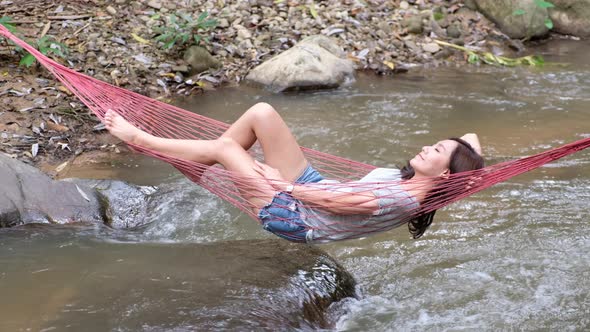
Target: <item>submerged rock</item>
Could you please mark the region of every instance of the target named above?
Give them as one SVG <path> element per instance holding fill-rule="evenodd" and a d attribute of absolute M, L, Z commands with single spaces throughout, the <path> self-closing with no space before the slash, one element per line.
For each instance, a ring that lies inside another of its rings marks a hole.
<path fill-rule="evenodd" d="M 54 227 L 49 231 L 36 227 L 31 229 L 23 228 L 3 234 L 3 244 L 19 254 L 7 254 L 1 257 L 5 272 L 2 276 L 0 304 L 3 308 L 3 325 L 20 327 L 23 321 L 35 330 L 64 329 L 84 330 L 88 325 L 99 331 L 258 331 L 263 330 L 276 331 L 332 329 L 339 315 L 336 303 L 344 299 L 356 296 L 354 278 L 342 267 L 322 251 L 314 247 L 277 240 L 230 241 L 207 244 L 116 243 L 80 236 L 85 231 L 78 226 L 68 237 L 67 246 L 57 245 L 63 242 L 64 234 Z M 21 316 L 32 312 L 43 312 L 43 315 L 31 315 L 24 321 Z M 27 286 L 26 291 L 13 285 L 21 285 L 25 279 Z M 37 233 L 34 237 L 21 234 L 28 231 Z M 50 271 L 46 271 L 48 257 L 51 257 Z M 40 275 L 30 273 L 38 267 Z M 36 280 L 41 277 L 44 282 L 33 282 L 32 277 Z M 43 294 L 44 301 L 39 301 L 39 294 Z M 43 255 L 39 254 L 39 248 L 43 248 Z"/>
<path fill-rule="evenodd" d="M 354 65 L 352 61 L 344 58 L 343 52 L 339 46 L 327 36 L 317 35 L 306 38 L 290 49 L 274 57 L 255 68 L 246 76 L 247 80 L 263 85 L 276 92 L 298 89 L 317 89 L 334 88 L 354 80 Z"/>

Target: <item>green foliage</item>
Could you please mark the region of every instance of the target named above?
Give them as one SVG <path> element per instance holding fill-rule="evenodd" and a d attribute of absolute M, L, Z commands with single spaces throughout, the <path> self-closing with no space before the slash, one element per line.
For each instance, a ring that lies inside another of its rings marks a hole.
<path fill-rule="evenodd" d="M 0 17 L 0 25 L 1 25 L 8 29 L 10 32 L 15 33 L 16 29 L 14 25 L 12 23 L 11 25 L 12 18 L 7 16 L 2 16 L 4 17 Z M 2 42 L 3 43 L 5 41 L 4 38 L 0 37 L 0 42 Z"/>
<path fill-rule="evenodd" d="M 516 58 L 512 58 L 494 55 L 493 53 L 473 50 L 457 45 L 441 41 L 435 40 L 435 42 L 441 45 L 454 48 L 466 52 L 468 56 L 468 62 L 472 64 L 484 63 L 492 65 L 496 65 L 512 67 L 521 65 L 534 66 L 543 66 L 545 63 L 543 57 L 536 55 L 532 55 Z"/>
<path fill-rule="evenodd" d="M 518 9 L 514 11 L 512 15 L 515 16 L 521 16 L 527 13 L 526 12 L 524 9 Z"/>
<path fill-rule="evenodd" d="M 548 8 L 554 8 L 555 6 L 550 2 L 543 0 L 534 0 L 535 3 L 538 7 L 547 9 Z"/>
<path fill-rule="evenodd" d="M 50 36 L 44 36 L 33 42 L 27 40 L 27 42 L 45 55 L 53 55 L 64 59 L 68 53 L 68 49 L 64 44 L 60 43 Z M 29 67 L 33 65 L 36 61 L 35 57 L 20 47 L 15 47 L 15 50 L 22 55 L 19 65 Z M 11 33 L 18 34 L 18 31 L 15 26 L 11 23 L 13 18 L 6 16 L 0 18 L 0 24 L 7 28 Z"/>
<path fill-rule="evenodd" d="M 554 4 L 548 1 L 542 0 L 534 0 L 535 5 L 541 9 L 545 9 L 554 8 Z M 548 17 L 544 19 L 544 24 L 550 31 L 554 26 L 553 21 Z M 527 13 L 524 9 L 517 9 L 511 14 L 514 16 L 521 16 Z M 531 17 L 531 22 L 529 22 L 529 26 L 531 25 L 534 17 Z"/>
<path fill-rule="evenodd" d="M 17 31 L 16 30 L 15 26 L 11 23 L 12 19 L 11 17 L 7 16 L 2 16 L 4 17 L 0 17 L 0 24 L 4 26 L 6 28 L 11 32 L 13 33 Z"/>
<path fill-rule="evenodd" d="M 28 41 L 28 43 L 38 49 L 42 54 L 47 55 L 53 55 L 61 58 L 65 58 L 68 53 L 67 47 L 64 44 L 57 42 L 53 37 L 45 36 L 32 43 Z M 34 56 L 18 47 L 18 50 L 25 53 L 22 59 L 20 60 L 19 65 L 29 67 L 33 65 L 36 60 Z"/>
<path fill-rule="evenodd" d="M 189 14 L 181 12 L 177 12 L 176 14 L 172 14 L 167 17 L 167 22 L 165 26 L 155 27 L 154 29 L 158 34 L 155 39 L 156 41 L 161 42 L 164 49 L 170 49 L 177 45 L 178 46 L 189 46 L 193 44 L 199 45 L 202 42 L 209 42 L 208 38 L 202 35 L 212 30 L 218 25 L 218 21 L 216 19 L 208 18 L 208 12 L 203 12 L 195 19 Z M 151 18 L 158 19 L 160 15 L 157 15 Z"/>

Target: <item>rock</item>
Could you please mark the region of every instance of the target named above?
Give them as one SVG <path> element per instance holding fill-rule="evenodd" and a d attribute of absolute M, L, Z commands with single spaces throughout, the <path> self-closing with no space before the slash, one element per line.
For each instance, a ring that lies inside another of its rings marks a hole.
<path fill-rule="evenodd" d="M 211 68 L 218 68 L 221 66 L 220 62 L 211 55 L 205 48 L 198 46 L 192 46 L 185 51 L 184 58 L 185 62 L 189 64 L 191 68 L 189 73 L 192 75 L 205 71 Z"/>
<path fill-rule="evenodd" d="M 176 65 L 171 67 L 171 71 L 175 72 L 188 73 L 189 71 L 189 69 L 187 65 Z"/>
<path fill-rule="evenodd" d="M 111 6 L 107 6 L 106 9 L 107 12 L 112 15 L 116 15 L 117 12 L 116 9 Z"/>
<path fill-rule="evenodd" d="M 461 23 L 457 21 L 454 21 L 447 29 L 447 36 L 450 38 L 460 38 L 462 34 L 461 25 Z"/>
<path fill-rule="evenodd" d="M 146 5 L 152 8 L 156 9 L 160 9 L 162 8 L 162 4 L 160 0 L 149 0 Z"/>
<path fill-rule="evenodd" d="M 402 22 L 402 26 L 406 28 L 406 29 L 409 33 L 420 34 L 421 34 L 423 30 L 422 23 L 422 17 L 419 15 L 415 15 L 405 18 Z"/>
<path fill-rule="evenodd" d="M 409 8 L 409 3 L 406 1 L 401 1 L 400 5 L 399 3 L 399 8 L 405 10 Z"/>
<path fill-rule="evenodd" d="M 244 27 L 240 26 L 238 27 L 237 28 L 237 36 L 238 40 L 243 40 L 252 38 L 252 33 L 247 29 Z"/>
<path fill-rule="evenodd" d="M 230 25 L 228 19 L 222 18 L 223 19 L 219 19 L 217 27 L 222 28 L 228 28 Z"/>
<path fill-rule="evenodd" d="M 333 88 L 354 80 L 354 63 L 346 58 L 343 52 L 337 44 L 330 38 L 322 35 L 317 35 L 306 38 L 290 49 L 274 57 L 255 68 L 245 77 L 249 81 L 261 84 L 276 92 L 295 89 L 316 89 Z"/>
<path fill-rule="evenodd" d="M 411 40 L 406 40 L 405 42 L 405 46 L 409 49 L 415 54 L 419 54 L 421 51 L 421 49 L 417 46 L 415 42 Z"/>
<path fill-rule="evenodd" d="M 440 46 L 436 43 L 427 43 L 422 46 L 423 50 L 430 53 L 435 53 L 439 51 L 440 51 Z"/>
<path fill-rule="evenodd" d="M 40 275 L 43 282 L 27 282 L 27 290 L 19 292 L 19 303 L 39 303 L 38 296 L 42 294 L 51 300 L 52 306 L 44 306 L 44 314 L 52 316 L 51 327 L 58 331 L 69 330 L 75 320 L 77 326 L 93 326 L 102 331 L 299 331 L 334 330 L 338 316 L 332 309 L 343 301 L 357 297 L 354 278 L 330 256 L 316 247 L 290 243 L 284 240 L 225 241 L 205 243 L 151 243 L 138 240 L 114 242 L 110 235 L 104 240 L 93 240 L 94 236 L 76 236 L 74 231 L 58 230 L 42 236 L 43 228 L 38 227 L 33 230 L 19 229 L 19 236 L 2 236 L 3 249 L 13 250 L 2 257 L 2 284 L 4 293 L 22 280 L 30 280 L 33 271 L 49 266 L 50 271 Z M 2 296 L 0 300 L 3 311 L 3 325 L 8 326 L 21 326 L 23 305 L 14 305 L 14 296 Z M 99 308 L 101 317 L 108 317 L 97 322 L 95 314 L 80 315 L 80 311 L 66 309 L 70 303 L 75 303 L 75 308 Z M 27 324 L 44 327 L 47 323 L 42 315 L 35 315 Z M 31 247 L 31 238 L 35 241 L 35 246 Z"/>
<path fill-rule="evenodd" d="M 479 11 L 495 23 L 496 23 L 500 30 L 510 37 L 518 39 L 523 38 L 531 38 L 546 35 L 549 29 L 545 26 L 545 19 L 549 17 L 547 9 L 538 7 L 532 0 L 474 0 Z M 513 15 L 518 9 L 523 11 L 523 15 Z"/>
<path fill-rule="evenodd" d="M 86 187 L 98 191 L 101 201 L 106 205 L 105 214 L 105 224 L 117 229 L 125 229 L 136 228 L 144 225 L 149 222 L 148 216 L 154 212 L 147 209 L 150 195 L 156 192 L 156 188 L 148 186 L 138 186 L 129 184 L 121 181 L 108 180 L 67 179 L 63 181 L 66 181 L 77 184 L 81 187 Z"/>
<path fill-rule="evenodd" d="M 66 223 L 79 221 L 101 223 L 103 222 L 103 209 L 98 196 L 92 189 L 82 185 L 59 181 L 54 181 L 40 171 L 28 165 L 0 154 L 0 189 L 0 227 L 5 227 L 29 223 Z"/>
<path fill-rule="evenodd" d="M 553 0 L 551 1 L 556 7 L 549 10 L 550 17 L 554 25 L 553 31 L 554 30 L 560 33 L 583 37 L 590 37 L 590 0 Z"/>

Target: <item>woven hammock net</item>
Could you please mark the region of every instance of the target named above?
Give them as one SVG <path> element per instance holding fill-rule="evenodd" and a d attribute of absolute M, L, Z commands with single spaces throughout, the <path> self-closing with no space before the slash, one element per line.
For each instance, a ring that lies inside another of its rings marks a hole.
<path fill-rule="evenodd" d="M 478 170 L 453 174 L 443 180 L 437 180 L 436 195 L 430 195 L 418 205 L 414 201 L 405 199 L 389 202 L 390 206 L 379 206 L 388 212 L 380 214 L 378 222 L 371 221 L 372 216 L 352 214 L 344 219 L 335 219 L 332 223 L 326 221 L 333 212 L 322 209 L 322 205 L 298 201 L 299 207 L 289 206 L 288 209 L 301 211 L 301 218 L 309 220 L 310 228 L 322 235 L 314 240 L 320 242 L 335 237 L 339 240 L 362 237 L 372 233 L 384 231 L 405 223 L 418 216 L 436 210 L 491 186 L 586 148 L 590 146 L 590 138 L 586 138 L 538 154 L 489 166 Z M 212 140 L 221 136 L 229 125 L 103 82 L 72 70 L 48 58 L 0 25 L 0 34 L 32 54 L 47 69 L 73 93 L 102 121 L 108 109 L 112 109 L 134 125 L 155 136 L 178 139 Z M 258 221 L 258 210 L 247 198 L 257 197 L 257 184 L 266 179 L 250 178 L 226 170 L 219 165 L 210 166 L 169 156 L 139 146 L 129 145 L 134 151 L 168 162 L 193 181 L 232 204 Z M 339 157 L 302 147 L 302 151 L 309 162 L 326 178 L 338 181 L 340 183 L 310 184 L 310 188 L 320 191 L 330 190 L 336 199 L 340 195 L 351 195 L 364 196 L 369 200 L 375 197 L 372 193 L 376 190 L 389 189 L 394 197 L 399 197 L 400 180 L 372 183 L 354 181 L 363 177 L 377 167 Z M 261 151 L 256 145 L 248 151 L 258 160 L 264 160 Z M 432 184 L 433 178 L 422 182 L 412 180 L 415 187 Z M 319 217 L 325 222 L 320 223 L 308 219 Z M 305 215 L 311 208 L 315 214 Z M 337 223 L 347 223 L 345 228 Z M 289 219 L 285 217 L 284 222 L 289 223 Z"/>

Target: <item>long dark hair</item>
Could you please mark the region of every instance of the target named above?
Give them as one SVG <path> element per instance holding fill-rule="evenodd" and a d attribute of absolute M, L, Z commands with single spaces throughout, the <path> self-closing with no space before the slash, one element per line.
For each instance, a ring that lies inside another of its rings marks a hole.
<path fill-rule="evenodd" d="M 451 174 L 466 171 L 479 169 L 484 167 L 484 160 L 474 149 L 469 143 L 462 139 L 458 138 L 448 138 L 460 144 L 457 147 L 451 154 L 450 159 L 449 170 Z M 408 222 L 409 233 L 416 239 L 422 236 L 433 220 L 436 210 L 420 215 Z M 415 171 L 408 161 L 406 165 L 401 170 L 402 179 L 407 180 L 415 176 Z M 425 200 L 433 198 L 444 194 L 444 190 L 435 187 L 426 194 Z"/>

